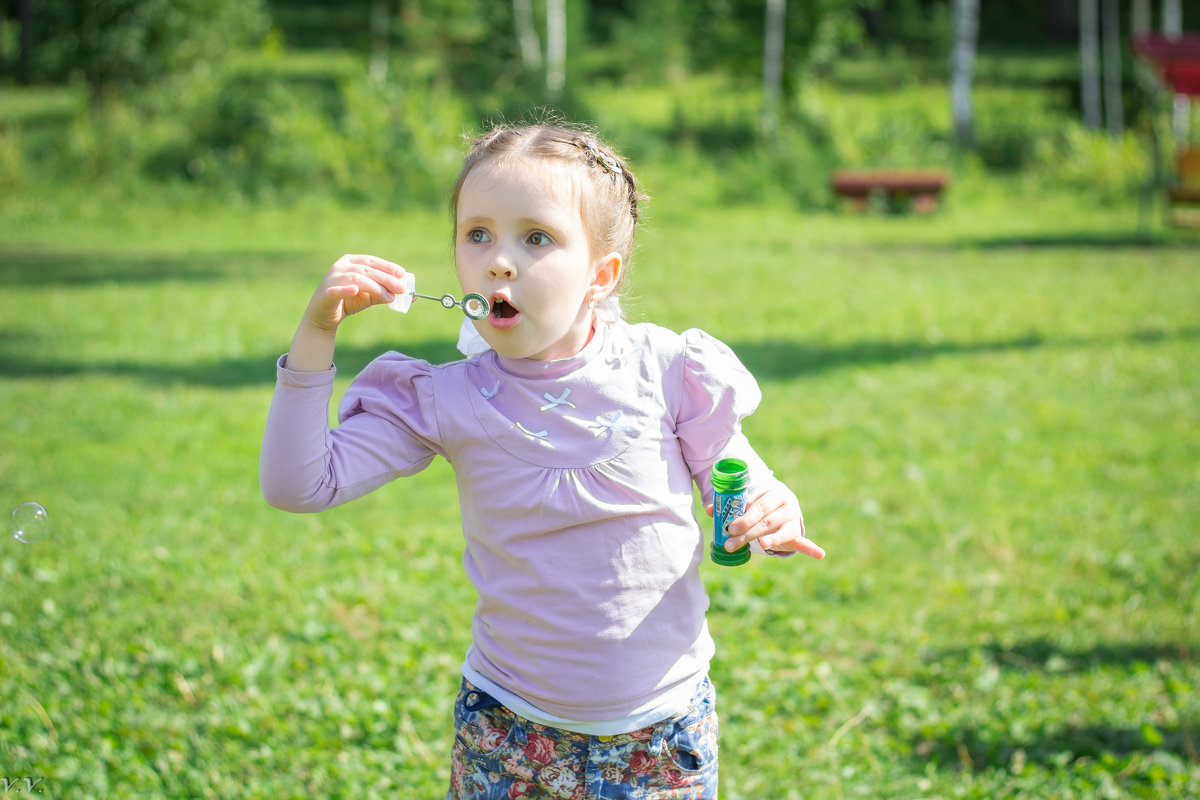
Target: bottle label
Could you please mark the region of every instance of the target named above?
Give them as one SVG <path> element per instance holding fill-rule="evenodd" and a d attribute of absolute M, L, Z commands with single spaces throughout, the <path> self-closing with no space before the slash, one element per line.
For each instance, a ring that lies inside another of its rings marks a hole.
<path fill-rule="evenodd" d="M 746 492 L 731 493 L 714 493 L 714 542 L 718 548 L 723 548 L 728 538 L 728 526 L 736 519 L 744 515 L 746 503 Z"/>

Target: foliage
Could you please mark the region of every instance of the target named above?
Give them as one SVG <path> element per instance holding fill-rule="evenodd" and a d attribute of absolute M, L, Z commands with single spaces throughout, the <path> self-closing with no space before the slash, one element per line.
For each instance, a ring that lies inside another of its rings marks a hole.
<path fill-rule="evenodd" d="M 107 101 L 117 92 L 187 70 L 201 63 L 215 61 L 254 40 L 265 28 L 264 0 L 81 0 L 45 0 L 36 4 L 37 24 L 33 25 L 35 70 L 45 78 L 62 82 L 77 72 L 82 75 L 95 102 Z"/>
<path fill-rule="evenodd" d="M 706 565 L 722 722 L 722 798 L 1144 798 L 1200 795 L 1200 663 L 1195 426 L 1200 383 L 1195 312 L 1200 295 L 1194 232 L 1136 231 L 1132 203 L 1102 204 L 1017 175 L 958 184 L 936 218 L 799 213 L 788 203 L 697 206 L 683 156 L 646 165 L 651 213 L 633 266 L 631 315 L 680 329 L 698 324 L 730 343 L 760 380 L 765 397 L 747 432 L 804 501 L 810 535 L 830 550 L 826 562 L 757 563 L 734 571 Z M 0 539 L 0 762 L 7 777 L 42 776 L 43 796 L 74 799 L 444 797 L 451 705 L 474 597 L 464 578 L 454 479 L 442 464 L 344 508 L 307 518 L 269 510 L 258 495 L 254 467 L 276 359 L 326 265 L 347 249 L 381 253 L 416 269 L 430 288 L 453 286 L 445 209 L 397 213 L 306 199 L 287 205 L 204 202 L 173 185 L 141 200 L 109 182 L 67 191 L 37 183 L 0 199 L 0 497 L 7 506 L 34 499 L 50 510 L 51 536 L 33 546 Z M 372 355 L 390 347 L 438 361 L 453 357 L 458 318 L 431 305 L 403 316 L 377 308 L 339 333 L 337 394 Z"/>
<path fill-rule="evenodd" d="M 231 59 L 223 70 L 194 72 L 138 96 L 136 102 L 113 102 L 97 113 L 80 104 L 63 104 L 55 94 L 48 95 L 46 109 L 54 109 L 54 124 L 28 124 L 43 112 L 33 102 L 10 123 L 0 120 L 10 155 L 5 173 L 14 184 L 43 180 L 104 179 L 130 187 L 184 182 L 203 193 L 264 199 L 319 193 L 390 206 L 438 200 L 458 167 L 459 141 L 467 116 L 463 103 L 417 79 L 371 86 L 363 78 L 363 62 L 355 56 L 332 54 L 286 58 L 267 53 Z M 11 92 L 13 97 L 29 99 L 29 93 Z"/>
<path fill-rule="evenodd" d="M 1077 123 L 1070 123 L 1061 130 L 1060 135 L 1041 142 L 1037 158 L 1039 168 L 1062 185 L 1092 194 L 1104 202 L 1115 203 L 1137 194 L 1153 176 L 1153 167 L 1144 144 L 1132 133 L 1115 139 L 1102 132 L 1090 131 Z"/>
<path fill-rule="evenodd" d="M 624 63 L 626 73 L 634 80 L 662 80 L 683 70 L 716 71 L 747 77 L 761 75 L 764 0 L 733 3 L 720 0 L 685 2 L 678 0 L 655 0 L 651 2 L 633 4 L 628 15 L 614 23 L 611 44 L 615 50 L 631 55 Z M 786 33 L 786 55 L 795 76 L 828 66 L 834 56 L 863 43 L 864 31 L 855 9 L 840 0 L 811 0 L 805 3 L 789 3 L 785 17 Z"/>
<path fill-rule="evenodd" d="M 2 91 L 0 179 L 13 187 L 43 180 L 105 179 L 128 187 L 175 182 L 224 197 L 288 198 L 319 193 L 392 208 L 443 202 L 445 187 L 457 170 L 462 134 L 477 130 L 490 117 L 521 118 L 522 108 L 478 117 L 475 101 L 441 86 L 437 78 L 391 71 L 389 80 L 377 85 L 367 82 L 365 59 L 354 53 L 293 54 L 266 49 L 228 59 L 221 68 L 193 71 L 94 113 L 76 91 Z M 892 60 L 864 55 L 801 82 L 784 110 L 778 134 L 766 140 L 759 129 L 759 85 L 721 73 L 680 73 L 664 83 L 635 85 L 597 81 L 581 89 L 574 101 L 642 170 L 657 163 L 692 174 L 699 196 L 715 203 L 743 203 L 786 198 L 809 210 L 831 206 L 828 172 L 840 166 L 941 167 L 960 173 L 972 163 L 953 143 L 944 78 L 926 73 L 920 60 L 904 68 Z M 1037 171 L 1035 180 L 1087 189 L 1102 197 L 1135 191 L 1150 178 L 1147 137 L 1123 139 L 1121 156 L 1070 125 L 1072 94 L 1061 85 L 1062 58 L 1022 59 L 991 54 L 980 63 L 987 76 L 975 90 L 979 160 L 989 171 Z"/>
<path fill-rule="evenodd" d="M 751 202 L 785 197 L 808 209 L 830 206 L 827 174 L 840 166 L 938 166 L 960 171 L 979 159 L 988 170 L 1014 172 L 1040 167 L 1046 180 L 1092 183 L 1092 190 L 1106 195 L 1127 186 L 1147 143 L 1128 139 L 1119 181 L 1099 167 L 1100 154 L 1067 126 L 1076 113 L 1074 52 L 985 52 L 980 55 L 974 97 L 977 143 L 974 153 L 962 153 L 950 134 L 944 51 L 946 23 L 943 4 L 916 0 L 883 0 L 851 6 L 834 0 L 788 4 L 787 94 L 779 128 L 767 138 L 759 125 L 762 1 L 681 3 L 671 0 L 636 3 L 571 1 L 569 92 L 557 103 L 569 117 L 599 122 L 636 160 L 661 159 L 695 172 L 712 202 Z M 525 69 L 516 53 L 511 4 L 463 0 L 391 6 L 389 66 L 383 80 L 367 78 L 370 3 L 359 0 L 334 13 L 307 1 L 273 4 L 276 25 L 258 48 L 194 64 L 226 27 L 250 28 L 253 5 L 204 29 L 179 55 L 178 67 L 146 87 L 113 94 L 101 109 L 70 100 L 43 114 L 28 106 L 32 96 L 77 97 L 79 88 L 5 92 L 0 121 L 0 183 L 14 187 L 42 180 L 105 179 L 134 189 L 139 183 L 184 182 L 203 192 L 254 199 L 317 193 L 392 207 L 442 201 L 442 188 L 455 168 L 457 137 L 495 119 L 519 119 L 546 101 L 543 76 Z M 309 42 L 322 19 L 332 35 L 360 48 L 356 51 L 296 51 L 288 48 L 293 35 Z M 132 19 L 155 20 L 160 6 L 150 2 Z M 175 3 L 166 19 L 181 20 L 195 9 Z M 122 17 L 133 38 L 157 39 Z M 96 42 L 124 42 L 117 29 Z M 900 44 L 918 55 L 897 57 Z"/>

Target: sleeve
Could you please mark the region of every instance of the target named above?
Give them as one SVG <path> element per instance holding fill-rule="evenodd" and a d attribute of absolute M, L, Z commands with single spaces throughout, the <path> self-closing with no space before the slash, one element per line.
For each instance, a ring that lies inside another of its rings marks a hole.
<path fill-rule="evenodd" d="M 750 468 L 752 492 L 760 490 L 773 480 L 773 473 L 755 452 L 741 431 L 742 420 L 754 412 L 762 399 L 757 382 L 729 347 L 700 330 L 692 329 L 684 332 L 680 394 L 675 419 L 675 429 L 690 472 L 706 503 L 712 500 L 710 469 L 721 458 L 735 457 L 745 460 Z"/>
<path fill-rule="evenodd" d="M 430 364 L 391 352 L 371 363 L 351 384 L 339 411 L 339 425 L 331 430 L 328 419 L 335 370 L 319 373 L 300 373 L 287 370 L 284 358 L 277 364 L 277 383 L 266 425 L 259 469 L 260 485 L 267 502 L 280 509 L 299 512 L 320 511 L 358 498 L 394 479 L 421 471 L 441 452 Z"/>
<path fill-rule="evenodd" d="M 747 493 L 751 498 L 770 487 L 777 487 L 791 494 L 790 489 L 775 477 L 773 472 L 757 453 L 741 430 L 741 421 L 756 410 L 761 400 L 761 393 L 755 379 L 727 345 L 696 329 L 684 332 L 685 341 L 681 400 L 676 420 L 676 431 L 693 479 L 699 488 L 705 505 L 712 502 L 711 468 L 719 459 L 737 458 L 747 462 L 750 478 Z M 750 546 L 757 555 L 766 552 L 756 540 Z M 794 553 L 780 554 L 769 553 L 774 556 L 789 557 Z"/>

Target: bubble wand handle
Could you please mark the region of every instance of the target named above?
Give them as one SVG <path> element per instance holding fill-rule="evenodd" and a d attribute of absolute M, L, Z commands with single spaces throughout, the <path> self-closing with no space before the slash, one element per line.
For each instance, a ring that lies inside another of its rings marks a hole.
<path fill-rule="evenodd" d="M 476 293 L 469 293 L 464 296 L 461 301 L 457 300 L 450 293 L 438 297 L 415 292 L 415 276 L 411 273 L 404 275 L 405 291 L 389 304 L 389 308 L 406 314 L 414 297 L 437 301 L 445 308 L 450 309 L 458 306 L 469 319 L 478 320 L 485 318 L 491 309 L 486 297 Z"/>

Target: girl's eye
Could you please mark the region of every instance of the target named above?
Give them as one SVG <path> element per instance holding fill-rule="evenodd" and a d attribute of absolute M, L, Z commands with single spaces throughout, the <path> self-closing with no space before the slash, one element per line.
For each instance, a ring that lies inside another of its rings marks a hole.
<path fill-rule="evenodd" d="M 468 234 L 469 241 L 473 243 L 484 243 L 490 240 L 486 231 L 479 229 L 473 229 Z"/>
<path fill-rule="evenodd" d="M 551 241 L 550 237 L 546 234 L 539 231 L 535 231 L 529 235 L 527 240 L 531 245 L 540 246 L 549 244 Z"/>

